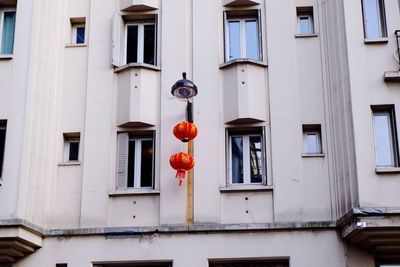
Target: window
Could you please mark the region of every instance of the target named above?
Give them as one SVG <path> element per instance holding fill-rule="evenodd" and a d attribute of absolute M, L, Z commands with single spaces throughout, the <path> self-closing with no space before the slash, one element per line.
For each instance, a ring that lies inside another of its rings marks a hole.
<path fill-rule="evenodd" d="M 232 13 L 231 12 L 224 14 L 226 15 L 225 38 L 226 61 L 229 61 L 241 58 L 244 58 L 258 61 L 262 60 L 261 38 L 261 34 L 260 11 L 251 11 L 253 12 L 248 14 Z"/>
<path fill-rule="evenodd" d="M 219 260 L 215 262 L 210 262 L 209 266 L 212 267 L 289 267 L 288 261 L 286 260 Z"/>
<path fill-rule="evenodd" d="M 228 164 L 229 174 L 229 182 L 231 185 L 250 184 L 262 184 L 266 182 L 265 160 L 264 137 L 263 129 L 259 128 L 247 130 L 233 128 L 228 130 L 228 150 L 229 160 Z"/>
<path fill-rule="evenodd" d="M 2 173 L 4 157 L 5 146 L 6 130 L 6 126 L 7 122 L 4 120 L 0 120 L 0 177 L 2 177 Z"/>
<path fill-rule="evenodd" d="M 297 7 L 297 14 L 298 32 L 299 34 L 303 34 L 305 35 L 314 33 L 314 29 L 313 12 L 313 7 Z"/>
<path fill-rule="evenodd" d="M 1 29 L 0 33 L 1 45 L 0 54 L 13 54 L 14 37 L 15 29 L 16 15 L 16 11 L 11 9 L 7 9 L 1 10 L 0 8 L 0 29 Z"/>
<path fill-rule="evenodd" d="M 322 152 L 321 131 L 321 126 L 319 125 L 303 125 L 303 129 L 304 149 L 304 153 L 307 154 L 321 154 Z"/>
<path fill-rule="evenodd" d="M 397 137 L 395 120 L 394 111 L 394 106 L 391 105 L 387 106 L 372 106 L 373 114 L 373 121 L 374 137 L 375 149 L 376 163 L 377 167 L 398 167 L 398 152 Z"/>
<path fill-rule="evenodd" d="M 117 182 L 117 189 L 137 188 L 135 189 L 144 188 L 153 188 L 154 184 L 154 140 L 153 133 L 128 133 L 124 132 L 118 134 Z"/>
<path fill-rule="evenodd" d="M 385 15 L 385 11 L 384 0 L 362 0 L 363 13 L 364 23 L 364 35 L 366 39 L 372 39 L 383 38 L 387 37 L 386 20 Z"/>
<path fill-rule="evenodd" d="M 80 138 L 80 134 L 78 133 L 67 133 L 65 134 L 64 135 L 64 162 L 68 162 L 79 161 L 79 150 Z"/>
<path fill-rule="evenodd" d="M 73 25 L 72 28 L 72 37 L 73 43 L 78 44 L 84 44 L 85 42 L 85 24 L 79 24 L 77 25 Z"/>
<path fill-rule="evenodd" d="M 148 21 L 150 22 L 134 23 L 126 23 L 126 64 L 131 63 L 144 63 L 148 64 L 155 65 L 156 61 L 156 27 L 154 21 Z"/>

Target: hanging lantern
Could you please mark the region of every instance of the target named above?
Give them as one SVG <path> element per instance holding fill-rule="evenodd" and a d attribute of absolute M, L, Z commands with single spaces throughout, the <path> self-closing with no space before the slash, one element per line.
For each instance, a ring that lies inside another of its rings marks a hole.
<path fill-rule="evenodd" d="M 197 135 L 198 131 L 196 125 L 190 122 L 185 121 L 176 125 L 173 129 L 173 133 L 175 137 L 183 142 L 187 142 L 190 140 L 194 139 Z"/>
<path fill-rule="evenodd" d="M 188 171 L 193 168 L 195 162 L 192 156 L 188 154 L 181 152 L 176 154 L 175 154 L 170 157 L 170 164 L 173 169 L 177 170 L 176 177 L 179 181 L 179 186 L 181 186 L 182 182 L 185 177 L 186 171 Z"/>

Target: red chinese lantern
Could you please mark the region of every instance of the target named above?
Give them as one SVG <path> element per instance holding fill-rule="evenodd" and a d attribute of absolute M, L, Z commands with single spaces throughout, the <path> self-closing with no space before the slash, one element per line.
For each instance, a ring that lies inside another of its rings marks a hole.
<path fill-rule="evenodd" d="M 198 131 L 196 125 L 190 122 L 185 121 L 176 125 L 173 129 L 173 133 L 177 139 L 181 140 L 183 142 L 187 142 L 190 140 L 194 139 L 197 135 Z"/>
<path fill-rule="evenodd" d="M 185 177 L 186 171 L 188 171 L 193 168 L 195 162 L 192 156 L 188 154 L 181 152 L 176 154 L 175 154 L 170 157 L 170 164 L 173 169 L 177 170 L 176 177 L 179 181 L 179 186 L 181 186 L 182 182 Z"/>

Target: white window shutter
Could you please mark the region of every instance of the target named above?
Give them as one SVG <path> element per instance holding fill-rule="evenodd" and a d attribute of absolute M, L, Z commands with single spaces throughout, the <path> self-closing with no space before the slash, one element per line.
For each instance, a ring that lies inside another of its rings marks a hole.
<path fill-rule="evenodd" d="M 128 165 L 129 164 L 128 159 L 128 158 L 129 137 L 128 133 L 119 133 L 118 136 L 117 158 L 117 189 L 123 189 L 127 188 Z"/>
<path fill-rule="evenodd" d="M 121 66 L 121 52 L 120 54 L 121 48 L 121 33 L 123 22 L 122 16 L 119 14 L 114 14 L 113 16 L 113 20 L 112 47 L 112 65 L 116 66 L 117 67 Z"/>

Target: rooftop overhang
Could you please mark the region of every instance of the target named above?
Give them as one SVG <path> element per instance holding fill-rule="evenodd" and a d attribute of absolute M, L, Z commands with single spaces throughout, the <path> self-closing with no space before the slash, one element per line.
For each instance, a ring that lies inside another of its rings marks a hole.
<path fill-rule="evenodd" d="M 34 252 L 42 246 L 43 240 L 43 235 L 37 231 L 24 225 L 5 225 L 0 224 L 0 265 L 6 263 L 13 263 L 21 259 Z"/>
<path fill-rule="evenodd" d="M 360 248 L 369 251 L 379 262 L 396 262 L 400 261 L 400 209 L 374 208 L 357 208 L 352 210 L 352 211 L 341 220 L 341 237 L 347 242 Z"/>

